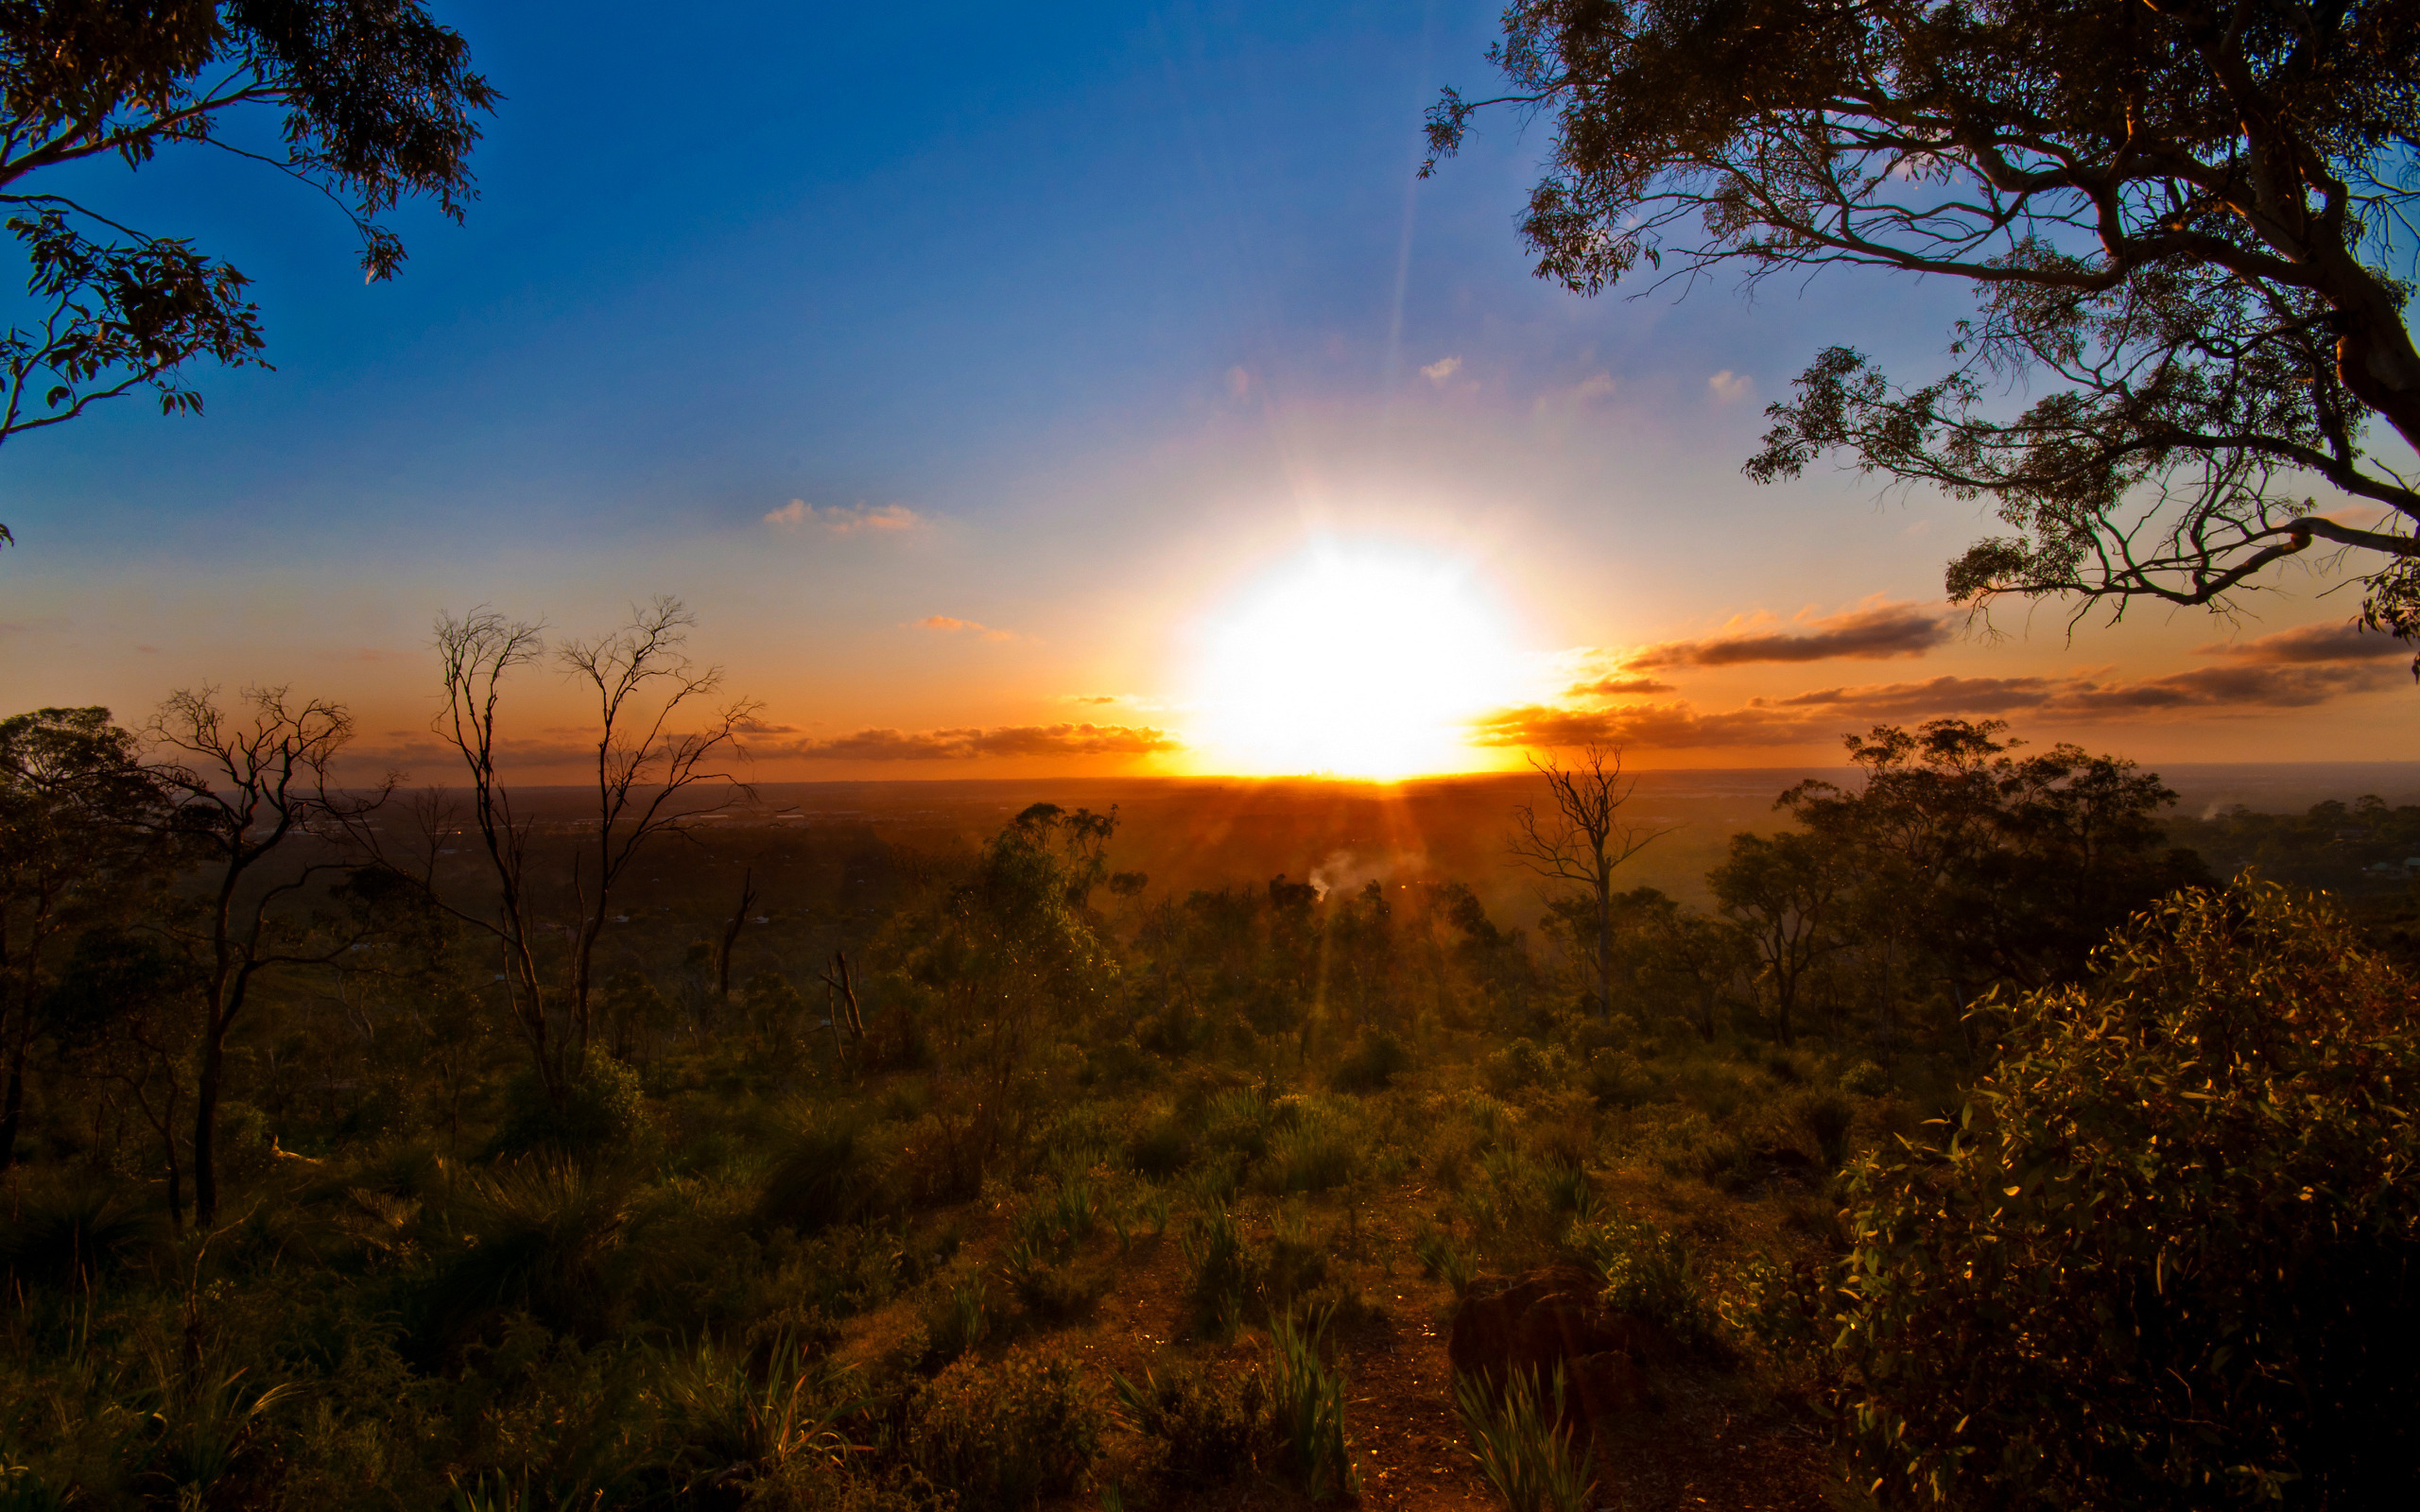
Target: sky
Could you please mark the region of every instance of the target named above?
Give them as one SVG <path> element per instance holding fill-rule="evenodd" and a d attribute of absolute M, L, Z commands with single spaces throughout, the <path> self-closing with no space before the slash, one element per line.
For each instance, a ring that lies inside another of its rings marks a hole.
<path fill-rule="evenodd" d="M 1547 149 L 1542 128 L 1498 116 L 1426 181 L 1421 116 L 1442 85 L 1484 90 L 1494 4 L 712 7 L 436 5 L 506 97 L 474 159 L 481 196 L 459 229 L 420 206 L 396 216 L 411 258 L 394 282 L 364 285 L 348 224 L 322 200 L 251 164 L 193 153 L 79 171 L 77 191 L 152 232 L 186 235 L 253 277 L 275 371 L 201 372 L 205 417 L 164 419 L 132 400 L 0 449 L 0 703 L 104 705 L 137 722 L 174 688 L 284 685 L 354 710 L 356 758 L 442 782 L 431 625 L 481 605 L 581 638 L 669 593 L 697 616 L 686 650 L 756 705 L 747 745 L 762 780 L 1233 771 L 1391 776 L 1508 767 L 1559 745 L 1616 739 L 1640 765 L 1776 766 L 1833 759 L 1844 731 L 1953 713 L 2153 761 L 2400 760 L 2420 720 L 2407 653 L 2342 632 L 2358 603 L 2315 562 L 2231 624 L 2201 612 L 2003 610 L 1988 632 L 1942 603 L 1942 564 L 1988 525 L 1975 507 L 1824 471 L 1768 488 L 1741 476 L 1771 404 L 1822 346 L 1852 343 L 1910 375 L 1941 363 L 1961 290 L 1877 273 L 1584 300 L 1532 278 L 1514 222 Z M 522 671 L 506 704 L 512 771 L 530 781 L 570 777 L 588 723 L 576 688 L 544 663 Z"/>

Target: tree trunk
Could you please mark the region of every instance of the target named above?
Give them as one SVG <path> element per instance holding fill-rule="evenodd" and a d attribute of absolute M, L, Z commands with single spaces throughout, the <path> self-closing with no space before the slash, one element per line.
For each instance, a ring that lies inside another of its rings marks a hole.
<path fill-rule="evenodd" d="M 221 1089 L 224 1024 L 214 1017 L 205 1036 L 198 1079 L 192 1152 L 197 1226 L 205 1229 L 215 1222 L 218 1210 L 218 1192 L 215 1160 L 216 1116 Z"/>
<path fill-rule="evenodd" d="M 14 1147 L 22 1124 L 25 1074 L 31 1036 L 31 1011 L 28 1004 L 18 1017 L 9 1050 L 9 1061 L 4 1104 L 0 1104 L 0 1173 L 12 1168 L 14 1161 Z"/>

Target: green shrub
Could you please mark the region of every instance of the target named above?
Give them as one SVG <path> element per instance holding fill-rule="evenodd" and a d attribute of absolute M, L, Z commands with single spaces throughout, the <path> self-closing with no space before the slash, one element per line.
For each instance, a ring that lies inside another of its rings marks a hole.
<path fill-rule="evenodd" d="M 164 1256 L 169 1237 L 167 1226 L 158 1215 L 142 1210 L 131 1198 L 97 1182 L 80 1182 L 57 1187 L 40 1186 L 26 1193 L 0 1236 L 0 1275 L 23 1284 L 79 1289 L 121 1267 L 147 1263 Z"/>
<path fill-rule="evenodd" d="M 1563 1241 L 1565 1253 L 1587 1268 L 1601 1283 L 1605 1303 L 1612 1308 L 1656 1321 L 1683 1338 L 1701 1337 L 1706 1332 L 1707 1315 L 1685 1241 L 1649 1221 L 1601 1213 L 1573 1224 Z"/>
<path fill-rule="evenodd" d="M 1263 1189 L 1279 1194 L 1323 1192 L 1349 1182 L 1358 1164 L 1358 1142 L 1344 1121 L 1333 1111 L 1313 1105 L 1301 1108 L 1291 1125 L 1276 1132 L 1257 1182 Z"/>
<path fill-rule="evenodd" d="M 835 1425 L 864 1405 L 846 1373 L 829 1363 L 813 1361 L 795 1339 L 777 1340 L 759 1367 L 743 1355 L 707 1340 L 669 1360 L 657 1392 L 672 1444 L 668 1466 L 685 1493 L 694 1493 L 707 1483 L 721 1485 L 775 1474 L 793 1459 L 804 1457 L 828 1466 L 839 1463 L 848 1446 Z"/>
<path fill-rule="evenodd" d="M 595 1333 L 607 1327 L 615 1298 L 605 1267 L 631 1215 L 631 1188 L 627 1173 L 530 1159 L 496 1170 L 467 1185 L 453 1204 L 452 1216 L 462 1238 L 462 1246 L 427 1280 L 421 1297 L 431 1344 L 458 1344 L 494 1314 L 520 1310 L 559 1330 Z"/>
<path fill-rule="evenodd" d="M 1532 1371 L 1510 1371 L 1499 1395 L 1478 1378 L 1456 1374 L 1454 1396 L 1472 1446 L 1473 1458 L 1508 1512 L 1589 1512 L 1595 1489 L 1591 1454 L 1576 1449 L 1572 1430 L 1564 1424 L 1565 1382 L 1562 1366 L 1556 1366 L 1549 1389 L 1542 1391 Z"/>
<path fill-rule="evenodd" d="M 1383 1090 L 1412 1064 L 1410 1052 L 1396 1036 L 1381 1027 L 1365 1027 L 1339 1064 L 1331 1079 L 1338 1091 L 1367 1093 Z"/>
<path fill-rule="evenodd" d="M 1857 1109 L 1841 1093 L 1807 1091 L 1793 1100 L 1789 1108 L 1791 1122 L 1814 1145 L 1824 1171 L 1837 1171 L 1847 1160 L 1849 1142 Z"/>
<path fill-rule="evenodd" d="M 1828 1366 L 1867 1475 L 1890 1495 L 1991 1505 L 2196 1507 L 2274 1499 L 2317 1506 L 2409 1504 L 2420 1458 L 2420 1378 L 2410 1368 L 2420 1341 L 2420 992 L 2360 947 L 2341 917 L 2273 886 L 2240 883 L 2221 892 L 2183 892 L 2137 920 L 2097 954 L 2088 982 L 1989 1005 L 2004 1019 L 2005 1051 L 1942 1147 L 1866 1158 L 1852 1168 L 1851 1253 L 1764 1314 L 1776 1334 L 1801 1340 Z"/>
<path fill-rule="evenodd" d="M 1892 1084 L 1888 1074 L 1872 1059 L 1860 1059 L 1844 1070 L 1839 1079 L 1839 1089 L 1849 1095 L 1862 1097 L 1879 1097 L 1890 1091 Z"/>
<path fill-rule="evenodd" d="M 524 1071 L 508 1086 L 506 1121 L 487 1151 L 491 1160 L 534 1154 L 579 1160 L 622 1149 L 646 1127 L 647 1116 L 640 1074 L 622 1062 L 602 1055 L 593 1055 L 580 1074 L 555 1098 L 549 1098 L 534 1074 Z"/>
<path fill-rule="evenodd" d="M 1210 1366 L 1179 1361 L 1161 1372 L 1146 1370 L 1139 1383 L 1113 1376 L 1115 1393 L 1135 1430 L 1153 1446 L 1149 1473 L 1165 1487 L 1179 1490 L 1229 1481 L 1261 1464 L 1271 1446 L 1271 1404 L 1268 1374 L 1258 1362 Z"/>
<path fill-rule="evenodd" d="M 955 1493 L 967 1509 L 1015 1509 L 1080 1489 L 1099 1452 L 1105 1417 L 1097 1395 L 1072 1359 L 1018 1349 L 993 1366 L 963 1359 L 920 1387 L 911 1404 L 908 1448 L 912 1462 L 939 1487 Z"/>
<path fill-rule="evenodd" d="M 1187 1168 L 1195 1159 L 1194 1140 L 1184 1122 L 1174 1116 L 1163 1116 L 1145 1125 L 1128 1144 L 1127 1160 L 1131 1168 L 1156 1179 L 1164 1179 Z"/>
<path fill-rule="evenodd" d="M 1213 1338 L 1232 1338 L 1257 1292 L 1267 1265 L 1266 1255 L 1249 1242 L 1233 1211 L 1220 1206 L 1196 1219 L 1183 1240 L 1183 1252 L 1193 1272 L 1186 1297 L 1195 1331 Z"/>
<path fill-rule="evenodd" d="M 754 1213 L 760 1223 L 812 1232 L 867 1217 L 882 1206 L 883 1166 L 855 1125 L 836 1119 L 806 1117 L 784 1130 L 759 1189 Z"/>

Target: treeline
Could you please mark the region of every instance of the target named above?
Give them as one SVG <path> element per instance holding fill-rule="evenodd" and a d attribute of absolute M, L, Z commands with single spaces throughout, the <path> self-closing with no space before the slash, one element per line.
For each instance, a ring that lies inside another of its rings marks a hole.
<path fill-rule="evenodd" d="M 2404 1065 L 2416 1062 L 2411 988 L 2322 905 L 2212 881 L 2162 824 L 2174 794 L 2124 759 L 2017 746 L 1997 724 L 1944 720 L 1850 738 L 1851 776 L 1779 794 L 1770 832 L 1734 835 L 1700 909 L 1623 882 L 1622 862 L 1648 847 L 1615 752 L 1545 769 L 1546 801 L 1507 817 L 1507 857 L 1541 882 L 1542 921 L 1512 928 L 1459 881 L 1383 879 L 1328 891 L 1282 875 L 1171 895 L 1115 864 L 1119 815 L 1034 803 L 972 850 L 851 854 L 819 911 L 766 895 L 758 840 L 681 826 L 735 786 L 711 763 L 739 714 L 681 737 L 657 715 L 600 731 L 596 818 L 578 833 L 538 834 L 493 779 L 493 680 L 532 655 L 525 626 L 454 621 L 448 673 L 469 786 L 450 797 L 337 785 L 345 711 L 272 693 L 181 696 L 139 732 L 91 708 L 0 720 L 9 1364 L 0 1367 L 0 1478 L 27 1505 L 1014 1505 L 1097 1490 L 1177 1505 L 1220 1475 L 1262 1474 L 1332 1500 L 1356 1484 L 1340 1377 L 1355 1324 L 1384 1316 L 1365 1279 L 1425 1271 L 1450 1299 L 1491 1272 L 1593 1275 L 1598 1305 L 1638 1319 L 1717 1414 L 1809 1442 L 1790 1402 L 1828 1394 L 1863 1465 L 1910 1495 L 2173 1482 L 2187 1505 L 2248 1464 L 2253 1489 L 2400 1474 L 2383 1418 L 2408 1396 L 2342 1341 L 2407 1333 Z M 2136 1428 L 2184 1412 L 2162 1372 L 2187 1357 L 2237 1395 L 2216 1439 L 2160 1438 L 2161 1472 L 2110 1469 Z M 1112 1293 L 1169 1308 L 1177 1336 L 1104 1377 L 1064 1346 Z M 2136 1383 L 2081 1460 L 2024 1428 L 2033 1395 L 2089 1396 L 2116 1360 Z M 675 708 L 712 679 L 647 677 L 679 610 L 657 605 L 656 633 L 582 644 L 598 679 Z M 1999 1334 L 1968 1323 L 2011 1313 L 1974 1281 L 2020 1253 L 2060 1284 Z M 2325 1131 L 2359 1218 L 2290 1207 L 2314 1167 L 2293 1130 Z M 1564 1452 L 1466 1390 L 1461 1409 L 1501 1464 Z M 631 887 L 665 871 L 717 881 L 669 917 L 631 921 Z M 2329 1413 L 2364 1425 L 2343 1470 L 2313 1460 L 2309 1424 Z M 2144 1147 L 2193 1151 L 2229 1184 L 2143 1164 Z M 2061 1333 L 2099 1307 L 2160 1336 Z M 1925 1123 L 1961 1110 L 1988 1138 L 1931 1143 Z M 2289 1282 L 2303 1323 L 2248 1323 Z M 1960 1435 L 2016 1456 L 1996 1469 L 1962 1456 Z M 2211 1355 L 2186 1296 L 2237 1342 Z"/>

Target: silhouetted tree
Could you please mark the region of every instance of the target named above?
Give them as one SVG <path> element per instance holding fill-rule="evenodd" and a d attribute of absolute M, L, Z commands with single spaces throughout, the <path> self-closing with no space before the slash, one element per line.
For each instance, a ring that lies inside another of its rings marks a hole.
<path fill-rule="evenodd" d="M 189 362 L 259 366 L 263 340 L 243 274 L 197 251 L 187 240 L 140 232 L 64 192 L 70 180 L 55 172 L 92 159 L 113 159 L 132 170 L 151 165 L 161 149 L 204 146 L 272 167 L 320 190 L 348 212 L 362 239 L 361 266 L 370 280 L 390 278 L 406 257 L 400 238 L 377 218 L 403 199 L 427 195 L 457 223 L 473 193 L 468 156 L 479 134 L 475 119 L 500 97 L 470 66 L 466 43 L 409 0 L 32 0 L 0 9 L 0 202 L 14 212 L 5 224 L 26 252 L 35 318 L 0 335 L 0 438 L 73 419 L 94 404 L 148 387 L 165 413 L 200 412 L 202 398 L 182 377 Z M 254 119 L 265 112 L 280 117 L 279 148 L 264 153 Z"/>
<path fill-rule="evenodd" d="M 1860 470 L 1990 502 L 2014 533 L 1978 543 L 1948 569 L 1950 596 L 1981 605 L 2005 593 L 2215 605 L 2315 541 L 2352 549 L 2368 592 L 2364 617 L 2407 637 L 2420 628 L 2420 490 L 2362 450 L 2373 416 L 2420 446 L 2420 353 L 2405 322 L 2400 266 L 2420 191 L 2408 167 L 2420 140 L 2420 15 L 2399 0 L 2141 6 L 2122 0 L 2028 0 L 1914 8 L 1736 4 L 1726 0 L 1515 0 L 1492 56 L 1512 83 L 1501 100 L 1466 101 L 1449 90 L 1429 117 L 1433 153 L 1450 155 L 1481 107 L 1502 103 L 1552 116 L 1548 163 L 1522 227 L 1541 274 L 1589 295 L 1640 272 L 1689 281 L 1733 265 L 1750 279 L 1848 265 L 1967 281 L 1982 308 L 1954 331 L 1950 371 L 1913 387 L 1893 385 L 1860 352 L 1833 347 L 1807 368 L 1747 471 L 1761 481 L 1794 476 L 1816 455 L 1842 450 Z M 2324 510 L 2307 493 L 2316 482 L 2389 511 Z M 1999 396 L 2018 377 L 2036 397 L 2012 416 Z"/>
<path fill-rule="evenodd" d="M 1821 833 L 1787 832 L 1768 839 L 1748 833 L 1732 836 L 1729 856 L 1707 875 L 1720 909 L 1743 930 L 1772 991 L 1773 1034 L 1783 1044 L 1792 1043 L 1796 1030 L 1794 1016 L 1807 974 L 1817 963 L 1851 943 L 1840 927 L 1853 883 L 1850 855 Z"/>
<path fill-rule="evenodd" d="M 744 698 L 717 705 L 723 671 L 693 663 L 683 649 L 696 618 L 678 599 L 660 595 L 611 632 L 561 646 L 557 658 L 571 679 L 596 698 L 594 767 L 596 808 L 595 838 L 574 855 L 574 917 L 566 979 L 559 992 L 550 982 L 537 946 L 543 926 L 528 855 L 529 823 L 516 815 L 499 771 L 501 684 L 511 672 L 544 657 L 544 627 L 511 620 L 486 607 L 438 621 L 435 638 L 446 702 L 433 728 L 462 759 L 469 781 L 467 807 L 499 889 L 492 912 L 447 906 L 494 936 L 504 952 L 515 1026 L 531 1051 L 536 1074 L 552 1098 L 581 1073 L 593 1035 L 594 950 L 611 914 L 612 895 L 643 847 L 697 816 L 735 801 L 750 790 L 715 764 L 738 752 L 738 735 L 760 705 Z M 423 875 L 433 875 L 438 838 L 452 821 L 441 812 L 432 815 Z M 701 809 L 687 806 L 695 790 L 720 784 L 721 798 Z M 705 714 L 697 730 L 681 730 L 676 724 L 702 708 Z"/>
<path fill-rule="evenodd" d="M 1579 765 L 1566 769 L 1551 759 L 1530 763 L 1546 781 L 1555 809 L 1543 816 L 1534 805 L 1523 804 L 1514 809 L 1515 828 L 1507 844 L 1512 861 L 1548 882 L 1572 886 L 1593 923 L 1593 956 L 1597 1007 L 1600 1016 L 1611 1013 L 1615 966 L 1613 921 L 1614 879 L 1616 868 L 1666 832 L 1624 822 L 1620 813 L 1634 792 L 1635 781 L 1624 782 L 1621 750 L 1591 745 L 1582 751 Z"/>
<path fill-rule="evenodd" d="M 91 924 L 122 896 L 137 860 L 155 851 L 146 839 L 164 798 L 158 782 L 141 763 L 136 736 L 113 724 L 106 708 L 46 709 L 0 720 L 0 1050 L 6 1084 L 0 1095 L 0 1171 L 12 1164 L 24 1109 L 27 1059 L 37 1028 L 39 1004 L 48 985 L 46 954 L 61 932 Z"/>
<path fill-rule="evenodd" d="M 285 688 L 254 688 L 243 695 L 244 713 L 222 710 L 214 688 L 174 693 L 147 731 L 166 759 L 151 770 L 172 798 L 165 826 L 199 868 L 203 894 L 194 913 L 174 927 L 194 959 L 200 984 L 192 1145 L 196 1220 L 206 1226 L 216 1219 L 219 1199 L 215 1145 L 228 1038 L 246 1011 L 262 974 L 285 967 L 329 963 L 374 932 L 364 923 L 320 935 L 293 924 L 280 910 L 318 883 L 359 864 L 343 849 L 392 791 L 393 779 L 366 793 L 349 793 L 333 786 L 332 763 L 353 735 L 352 716 L 342 706 L 318 699 L 293 703 Z M 264 865 L 293 841 L 320 841 L 313 857 L 267 874 Z"/>

